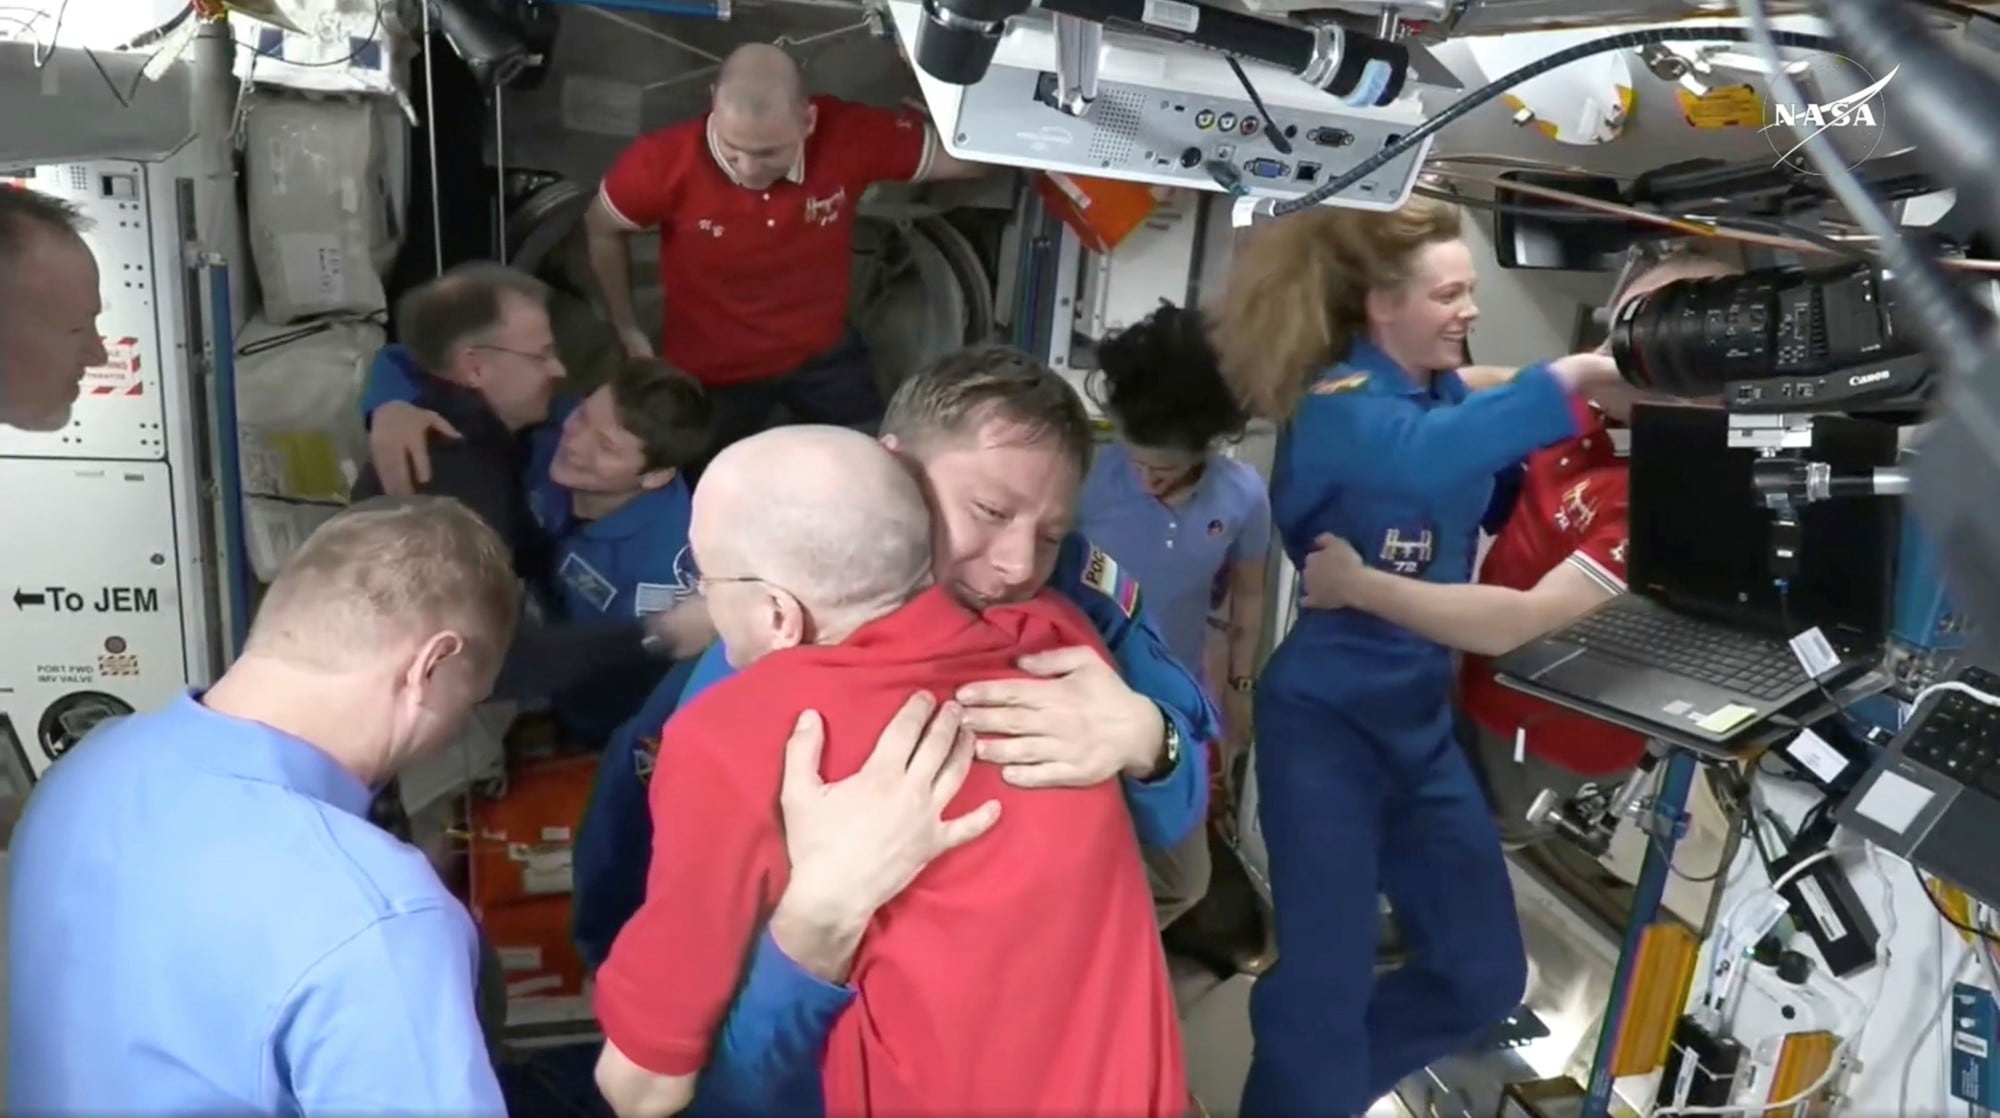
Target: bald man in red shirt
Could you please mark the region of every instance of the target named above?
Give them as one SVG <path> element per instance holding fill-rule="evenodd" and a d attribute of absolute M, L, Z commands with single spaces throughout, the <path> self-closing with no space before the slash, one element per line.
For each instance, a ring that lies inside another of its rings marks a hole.
<path fill-rule="evenodd" d="M 1489 659 L 1562 627 L 1625 589 L 1628 470 L 1610 426 L 1623 423 L 1640 394 L 1620 385 L 1587 402 L 1579 398 L 1576 436 L 1531 455 L 1515 506 L 1491 544 L 1473 584 L 1431 584 L 1369 567 L 1343 542 L 1324 536 L 1303 573 L 1305 604 L 1317 608 L 1351 607 L 1369 612 L 1467 654 L 1460 669 L 1458 702 L 1462 737 L 1472 746 L 1505 844 L 1516 847 L 1547 837 L 1547 829 L 1528 823 L 1525 815 L 1540 790 L 1553 789 L 1567 799 L 1588 783 L 1622 779 L 1645 755 L 1644 737 L 1507 688 L 1495 678 Z M 1632 268 L 1614 306 L 1678 280 L 1733 273 L 1739 266 L 1692 242 L 1679 242 Z M 1460 373 L 1475 390 L 1512 374 L 1512 370 L 1480 367 Z"/>
<path fill-rule="evenodd" d="M 888 110 L 823 96 L 808 97 L 796 64 L 775 45 L 749 43 L 730 54 L 720 70 L 710 113 L 640 137 L 613 164 L 586 216 L 591 265 L 611 320 L 629 354 L 649 355 L 653 347 L 633 308 L 626 239 L 656 230 L 659 241 L 659 276 L 665 302 L 659 354 L 703 383 L 716 406 L 717 423 L 709 454 L 766 426 L 781 403 L 796 422 L 834 424 L 872 431 L 885 406 L 866 349 L 847 323 L 857 208 L 864 190 L 877 182 L 930 181 L 976 177 L 983 169 L 948 156 L 925 115 L 912 108 Z"/>
<path fill-rule="evenodd" d="M 607 1039 L 597 1078 L 619 1118 L 656 1118 L 686 1104 L 762 923 L 788 882 L 788 861 L 777 809 L 786 758 L 763 744 L 785 739 L 806 709 L 825 718 L 822 777 L 838 781 L 863 769 L 879 731 L 918 688 L 947 700 L 964 683 L 1015 675 L 1022 655 L 1101 643 L 1077 608 L 1045 592 L 1030 601 L 973 612 L 931 582 L 931 516 L 916 480 L 883 446 L 856 432 L 813 425 L 778 429 L 741 442 L 716 457 L 695 495 L 690 535 L 707 601 L 731 663 L 745 669 L 685 705 L 664 728 L 649 794 L 655 832 L 644 906 L 622 931 L 596 981 L 596 1010 Z M 985 838 L 941 856 L 871 920 L 847 979 L 858 997 L 834 1028 L 821 1071 L 828 1115 L 1146 1118 L 1183 1115 L 1188 1102 L 1176 1012 L 1135 833 L 1116 782 L 1078 789 L 1022 791 L 1003 782 L 999 766 L 971 762 L 971 772 L 948 811 L 975 828 L 1005 811 Z"/>

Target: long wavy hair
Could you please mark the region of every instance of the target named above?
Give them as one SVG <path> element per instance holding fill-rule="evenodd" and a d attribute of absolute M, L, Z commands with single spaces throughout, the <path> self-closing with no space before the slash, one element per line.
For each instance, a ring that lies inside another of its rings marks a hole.
<path fill-rule="evenodd" d="M 1211 337 L 1225 375 L 1250 413 L 1281 423 L 1290 418 L 1316 373 L 1342 356 L 1367 327 L 1366 298 L 1370 291 L 1395 290 L 1409 281 L 1415 254 L 1428 245 L 1460 239 L 1462 213 L 1449 203 L 1418 197 L 1397 211 L 1381 212 L 1319 207 L 1257 227 L 1236 253 L 1223 292 L 1210 309 Z"/>

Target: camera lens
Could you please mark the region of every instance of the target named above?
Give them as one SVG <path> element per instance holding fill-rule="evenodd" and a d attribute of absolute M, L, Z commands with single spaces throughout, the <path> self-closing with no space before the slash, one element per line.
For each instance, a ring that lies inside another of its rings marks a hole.
<path fill-rule="evenodd" d="M 1897 327 L 1894 307 L 1874 267 L 1864 264 L 1813 272 L 1787 268 L 1680 280 L 1633 299 L 1620 309 L 1610 332 L 1611 352 L 1624 379 L 1636 388 L 1683 397 L 1713 396 L 1732 384 L 1790 377 L 1815 377 L 1914 353 L 1914 345 Z"/>
<path fill-rule="evenodd" d="M 1026 10 L 1027 4 L 1018 0 L 924 0 L 924 22 L 919 26 L 914 54 L 916 65 L 936 80 L 958 85 L 970 85 L 984 79 L 1009 18 Z"/>
<path fill-rule="evenodd" d="M 927 21 L 918 30 L 914 61 L 924 72 L 941 81 L 957 85 L 972 85 L 984 77 L 997 48 L 1000 35 L 972 28 L 950 27 Z"/>
<path fill-rule="evenodd" d="M 1621 310 L 1610 331 L 1611 351 L 1623 378 L 1635 388 L 1682 397 L 1716 396 L 1730 382 L 1764 378 L 1777 372 L 1772 357 L 1777 288 L 1768 275 L 1752 274 L 1680 280 L 1629 301 Z"/>

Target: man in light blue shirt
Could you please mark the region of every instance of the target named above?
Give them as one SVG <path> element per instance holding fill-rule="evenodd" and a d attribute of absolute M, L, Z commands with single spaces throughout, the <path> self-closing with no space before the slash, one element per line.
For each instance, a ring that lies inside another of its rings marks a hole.
<path fill-rule="evenodd" d="M 422 855 L 366 820 L 371 788 L 446 743 L 492 685 L 518 613 L 516 581 L 501 540 L 463 505 L 446 498 L 368 500 L 330 520 L 295 553 L 266 595 L 242 657 L 210 690 L 99 729 L 45 774 L 11 840 L 7 1115 L 432 1115 L 455 1118 L 505 1114 L 475 1004 L 478 945 L 471 920 Z M 868 918 L 933 858 L 978 836 L 940 815 L 967 773 L 957 722 L 920 693 L 879 736 L 876 750 L 940 757 L 943 769 L 900 763 L 884 775 L 819 784 L 816 765 L 793 781 L 808 791 L 782 805 L 793 878 L 767 924 L 707 1074 L 716 1113 L 773 1113 L 774 1088 L 815 1067 L 828 1030 L 853 997 L 839 983 Z M 802 728 L 795 749 L 816 757 L 816 744 Z"/>
<path fill-rule="evenodd" d="M 472 921 L 424 856 L 367 820 L 371 787 L 449 742 L 494 680 L 518 613 L 516 581 L 499 539 L 462 505 L 440 497 L 366 501 L 326 523 L 292 558 L 267 593 L 240 660 L 209 690 L 104 727 L 52 768 L 33 794 L 13 839 L 9 888 L 9 1114 L 505 1115 L 475 1004 L 479 948 Z"/>

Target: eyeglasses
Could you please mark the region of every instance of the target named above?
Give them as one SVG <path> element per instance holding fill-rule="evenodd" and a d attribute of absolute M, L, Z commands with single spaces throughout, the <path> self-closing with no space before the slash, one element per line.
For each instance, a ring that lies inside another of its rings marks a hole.
<path fill-rule="evenodd" d="M 473 345 L 469 348 L 507 354 L 550 367 L 556 367 L 560 364 L 558 354 L 552 349 L 538 353 L 518 350 L 503 346 L 482 343 Z"/>
<path fill-rule="evenodd" d="M 705 596 L 708 592 L 708 588 L 712 585 L 735 583 L 759 583 L 771 585 L 767 580 L 754 576 L 716 576 L 712 577 L 695 574 L 694 579 L 694 588 L 696 594 Z"/>

